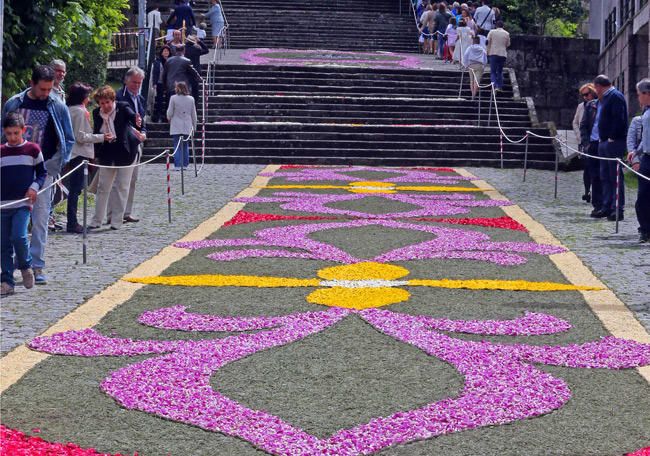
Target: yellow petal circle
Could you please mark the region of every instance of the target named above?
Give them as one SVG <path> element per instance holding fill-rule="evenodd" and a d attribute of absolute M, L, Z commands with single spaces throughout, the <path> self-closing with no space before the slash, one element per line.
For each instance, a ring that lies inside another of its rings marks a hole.
<path fill-rule="evenodd" d="M 395 184 L 386 182 L 364 181 L 360 182 L 354 182 L 349 184 L 350 188 L 351 187 L 349 191 L 353 193 L 396 193 Z"/>
<path fill-rule="evenodd" d="M 319 270 L 317 274 L 321 278 L 329 280 L 396 280 L 409 274 L 409 271 L 403 267 L 394 265 L 371 262 L 364 262 L 353 264 L 330 267 Z"/>
<path fill-rule="evenodd" d="M 314 304 L 320 304 L 328 306 L 360 310 L 385 306 L 405 301 L 409 299 L 410 293 L 404 289 L 387 287 L 371 288 L 352 288 L 332 287 L 334 288 L 320 289 L 316 290 L 307 297 L 307 301 Z"/>

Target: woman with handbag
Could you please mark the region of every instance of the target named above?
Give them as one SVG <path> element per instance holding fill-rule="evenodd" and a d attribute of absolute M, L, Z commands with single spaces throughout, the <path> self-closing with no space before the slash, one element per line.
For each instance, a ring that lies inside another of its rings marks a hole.
<path fill-rule="evenodd" d="M 109 86 L 103 86 L 95 92 L 94 99 L 100 106 L 93 111 L 94 134 L 105 134 L 104 142 L 95 145 L 95 151 L 101 165 L 109 168 L 99 167 L 95 213 L 88 229 L 96 229 L 100 227 L 106 214 L 109 202 L 109 196 L 114 183 L 119 197 L 112 202 L 111 213 L 111 229 L 116 230 L 121 227 L 133 169 L 130 165 L 134 164 L 137 158 L 138 146 L 143 137 L 139 130 L 142 124 L 142 119 L 130 107 L 127 102 L 115 102 L 116 96 L 115 91 Z"/>

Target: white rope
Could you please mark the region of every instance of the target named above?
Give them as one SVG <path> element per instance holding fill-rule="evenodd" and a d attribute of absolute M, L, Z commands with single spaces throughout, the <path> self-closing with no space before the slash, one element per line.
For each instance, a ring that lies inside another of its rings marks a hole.
<path fill-rule="evenodd" d="M 64 175 L 62 176 L 51 184 L 41 189 L 36 194 L 39 195 L 53 187 L 62 181 L 73 173 L 78 169 L 83 166 L 83 162 L 74 168 Z M 2 209 L 19 204 L 25 202 L 30 201 L 30 198 L 23 198 L 23 199 L 10 202 L 0 206 L 0 209 Z"/>

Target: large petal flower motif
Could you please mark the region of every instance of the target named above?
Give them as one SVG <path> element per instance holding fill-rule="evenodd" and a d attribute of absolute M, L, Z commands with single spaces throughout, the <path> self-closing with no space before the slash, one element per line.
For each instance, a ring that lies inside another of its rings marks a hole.
<path fill-rule="evenodd" d="M 527 259 L 519 253 L 533 253 L 541 255 L 548 255 L 565 252 L 564 247 L 528 242 L 492 242 L 487 234 L 474 231 L 385 220 L 372 220 L 308 224 L 275 227 L 256 231 L 252 238 L 228 239 L 217 239 L 175 243 L 175 247 L 194 249 L 200 249 L 214 247 L 244 247 L 249 246 L 270 248 L 236 249 L 210 254 L 208 258 L 218 261 L 230 261 L 248 258 L 298 258 L 322 260 L 350 264 L 368 260 L 355 257 L 341 249 L 324 242 L 314 241 L 307 236 L 312 233 L 332 229 L 345 229 L 369 226 L 375 226 L 424 232 L 436 235 L 435 239 L 392 250 L 369 260 L 377 262 L 391 262 L 395 261 L 439 258 L 482 261 L 504 266 L 524 264 Z M 285 247 L 293 250 L 274 249 L 274 247 Z"/>
<path fill-rule="evenodd" d="M 499 425 L 543 415 L 561 407 L 570 399 L 571 392 L 564 381 L 538 369 L 533 363 L 581 368 L 621 369 L 650 365 L 650 345 L 609 337 L 593 342 L 563 346 L 538 346 L 522 344 L 500 344 L 459 340 L 437 331 L 519 335 L 553 334 L 571 327 L 567 322 L 542 314 L 529 314 L 512 321 L 456 321 L 401 314 L 375 309 L 361 311 L 333 308 L 325 312 L 314 312 L 277 317 L 236 318 L 190 314 L 182 307 L 154 311 L 142 316 L 140 322 L 156 327 L 194 331 L 243 331 L 253 329 L 269 329 L 253 334 L 241 334 L 220 339 L 193 341 L 138 341 L 106 337 L 93 330 L 72 331 L 34 339 L 30 348 L 55 354 L 85 356 L 133 356 L 147 354 L 160 355 L 113 371 L 100 387 L 125 408 L 139 410 L 171 420 L 241 438 L 267 452 L 280 455 L 309 454 L 351 455 L 372 453 L 391 446 L 484 426 Z M 444 399 L 413 410 L 401 411 L 351 428 L 338 431 L 328 438 L 320 439 L 267 412 L 251 409 L 212 389 L 209 379 L 223 366 L 265 349 L 281 346 L 327 329 L 352 312 L 357 313 L 380 332 L 415 347 L 456 367 L 465 376 L 465 386 L 456 397 Z"/>
<path fill-rule="evenodd" d="M 285 210 L 302 212 L 317 213 L 372 219 L 389 219 L 419 217 L 428 217 L 442 215 L 451 215 L 469 213 L 472 207 L 500 207 L 510 205 L 510 201 L 496 200 L 480 200 L 471 195 L 460 194 L 434 195 L 378 193 L 344 194 L 313 194 L 298 192 L 277 192 L 271 196 L 265 197 L 251 197 L 239 198 L 235 201 L 249 203 L 283 203 L 279 206 Z M 363 200 L 369 196 L 374 196 L 393 201 L 409 204 L 420 207 L 419 209 L 407 211 L 377 214 L 360 211 L 339 209 L 327 206 L 334 203 Z"/>

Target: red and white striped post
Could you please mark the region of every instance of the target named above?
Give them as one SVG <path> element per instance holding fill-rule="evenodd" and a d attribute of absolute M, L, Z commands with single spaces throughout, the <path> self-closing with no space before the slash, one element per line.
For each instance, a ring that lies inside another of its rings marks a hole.
<path fill-rule="evenodd" d="M 619 227 L 620 205 L 620 185 L 621 165 L 618 160 L 616 163 L 616 189 L 615 198 L 616 196 L 615 205 L 615 233 L 619 234 Z"/>

